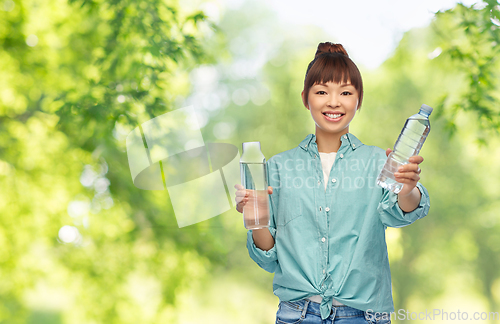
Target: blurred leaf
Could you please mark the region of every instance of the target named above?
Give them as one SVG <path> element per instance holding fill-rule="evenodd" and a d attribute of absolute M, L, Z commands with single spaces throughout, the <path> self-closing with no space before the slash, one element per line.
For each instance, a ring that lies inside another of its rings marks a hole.
<path fill-rule="evenodd" d="M 500 45 L 498 41 L 500 34 L 500 28 L 494 24 L 492 20 L 498 13 L 498 1 L 487 1 L 487 5 L 481 9 L 477 9 L 473 6 L 467 7 L 459 4 L 454 8 L 437 14 L 433 24 L 435 33 L 441 36 L 439 46 L 443 48 L 443 55 L 448 57 L 455 66 L 467 73 L 467 77 L 470 81 L 470 88 L 462 90 L 460 102 L 463 110 L 473 112 L 477 112 L 488 121 L 480 123 L 481 127 L 492 130 L 496 128 L 500 120 L 500 98 L 498 94 L 500 89 L 499 78 L 499 63 L 497 59 L 500 54 Z M 447 118 L 453 118 L 453 115 L 443 116 Z"/>

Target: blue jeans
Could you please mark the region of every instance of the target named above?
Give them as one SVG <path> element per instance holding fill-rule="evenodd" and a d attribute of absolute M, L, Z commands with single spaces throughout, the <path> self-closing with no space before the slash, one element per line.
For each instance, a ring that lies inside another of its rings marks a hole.
<path fill-rule="evenodd" d="M 330 316 L 324 320 L 321 319 L 320 310 L 320 304 L 304 299 L 303 299 L 295 302 L 283 301 L 279 302 L 279 308 L 276 315 L 276 324 L 330 324 L 334 323 L 339 324 L 391 324 L 390 314 L 386 313 L 382 314 L 378 313 L 370 313 L 347 306 L 333 306 Z"/>

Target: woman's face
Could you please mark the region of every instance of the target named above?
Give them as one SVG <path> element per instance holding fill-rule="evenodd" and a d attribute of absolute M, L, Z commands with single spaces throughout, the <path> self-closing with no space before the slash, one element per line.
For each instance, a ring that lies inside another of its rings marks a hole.
<path fill-rule="evenodd" d="M 314 84 L 309 90 L 309 94 L 308 103 L 304 102 L 305 107 L 310 111 L 317 128 L 324 132 L 332 134 L 344 134 L 348 132 L 348 127 L 357 110 L 359 100 L 359 96 L 358 92 L 352 84 L 348 83 L 343 84 L 331 82 L 321 84 Z M 304 92 L 302 96 L 304 101 Z"/>

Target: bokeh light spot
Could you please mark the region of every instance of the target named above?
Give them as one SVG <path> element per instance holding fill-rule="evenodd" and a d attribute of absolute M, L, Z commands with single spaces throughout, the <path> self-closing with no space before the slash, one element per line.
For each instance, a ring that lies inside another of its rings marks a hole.
<path fill-rule="evenodd" d="M 90 206 L 89 202 L 85 201 L 73 201 L 68 204 L 68 206 L 67 211 L 70 216 L 74 218 L 86 215 L 88 212 L 90 208 Z"/>
<path fill-rule="evenodd" d="M 214 136 L 218 139 L 226 139 L 230 137 L 233 132 L 234 128 L 235 128 L 233 124 L 225 122 L 218 122 L 213 128 L 213 132 Z"/>
<path fill-rule="evenodd" d="M 36 35 L 30 34 L 26 39 L 26 44 L 31 47 L 33 47 L 37 45 L 38 43 L 38 37 Z"/>
<path fill-rule="evenodd" d="M 96 172 L 94 171 L 93 170 L 91 165 L 85 165 L 84 169 L 80 177 L 80 181 L 83 186 L 87 187 L 91 187 L 98 176 Z"/>
<path fill-rule="evenodd" d="M 94 183 L 94 188 L 97 193 L 101 193 L 106 192 L 110 184 L 110 181 L 106 178 L 101 177 L 101 178 L 96 179 Z"/>
<path fill-rule="evenodd" d="M 81 237 L 79 232 L 77 228 L 73 226 L 66 225 L 62 227 L 61 227 L 58 234 L 60 240 L 65 243 L 76 243 L 80 238 Z"/>
<path fill-rule="evenodd" d="M 245 89 L 241 88 L 236 90 L 235 90 L 232 95 L 232 99 L 235 104 L 241 106 L 247 104 L 250 99 L 250 95 L 248 91 Z"/>
<path fill-rule="evenodd" d="M 9 12 L 13 10 L 15 6 L 15 3 L 11 0 L 6 0 L 3 5 L 3 10 L 7 12 Z"/>
<path fill-rule="evenodd" d="M 428 54 L 428 58 L 432 60 L 433 59 L 437 57 L 442 53 L 442 49 L 439 47 L 437 47 L 434 51 Z"/>

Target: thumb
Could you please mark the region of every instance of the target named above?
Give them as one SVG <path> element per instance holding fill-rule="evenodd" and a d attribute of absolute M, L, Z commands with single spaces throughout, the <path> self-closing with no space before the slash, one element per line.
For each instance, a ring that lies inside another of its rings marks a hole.
<path fill-rule="evenodd" d="M 268 193 L 271 194 L 273 193 L 273 188 L 270 186 L 268 186 Z"/>
<path fill-rule="evenodd" d="M 388 148 L 386 150 L 386 156 L 388 156 L 392 151 L 392 149 Z"/>

